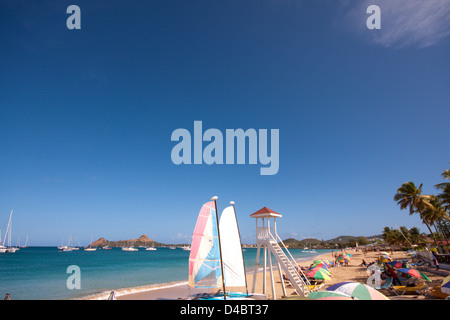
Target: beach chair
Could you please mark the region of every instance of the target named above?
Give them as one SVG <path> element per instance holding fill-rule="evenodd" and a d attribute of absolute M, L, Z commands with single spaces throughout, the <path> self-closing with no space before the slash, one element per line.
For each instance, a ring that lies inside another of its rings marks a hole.
<path fill-rule="evenodd" d="M 380 290 L 384 289 L 388 289 L 392 286 L 393 280 L 393 278 L 392 277 L 388 277 L 382 285 L 378 287 L 374 287 L 375 289 Z"/>
<path fill-rule="evenodd" d="M 416 286 L 411 286 L 413 287 L 405 286 L 391 286 L 390 288 L 391 292 L 392 292 L 397 295 L 402 295 L 407 294 L 411 295 L 418 294 L 416 295 L 423 294 L 428 291 L 428 287 L 429 287 L 427 283 L 423 283 Z"/>
<path fill-rule="evenodd" d="M 307 285 L 307 289 L 308 288 L 310 292 L 318 291 L 324 287 L 325 285 L 325 284 L 323 281 L 322 283 L 318 283 L 313 285 Z"/>

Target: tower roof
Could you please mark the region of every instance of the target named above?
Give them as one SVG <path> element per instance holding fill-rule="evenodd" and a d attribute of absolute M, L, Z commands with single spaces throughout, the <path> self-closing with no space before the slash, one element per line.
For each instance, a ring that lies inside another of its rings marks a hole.
<path fill-rule="evenodd" d="M 263 207 L 263 208 L 257 211 L 250 215 L 250 217 L 256 218 L 269 217 L 282 217 L 282 215 L 266 207 Z"/>

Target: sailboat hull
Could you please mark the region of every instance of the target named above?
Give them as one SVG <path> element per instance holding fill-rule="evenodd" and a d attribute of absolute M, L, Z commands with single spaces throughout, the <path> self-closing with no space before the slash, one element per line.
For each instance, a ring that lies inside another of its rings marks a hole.
<path fill-rule="evenodd" d="M 194 298 L 194 300 L 267 300 L 268 298 L 269 297 L 265 294 L 249 294 L 242 292 L 226 292 L 225 297 L 222 291 L 220 291 L 214 294 L 212 293 L 207 293 L 197 294 Z"/>

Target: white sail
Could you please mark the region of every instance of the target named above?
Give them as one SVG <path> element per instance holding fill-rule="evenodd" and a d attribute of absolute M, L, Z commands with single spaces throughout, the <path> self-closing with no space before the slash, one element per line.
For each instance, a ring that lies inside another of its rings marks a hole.
<path fill-rule="evenodd" d="M 245 272 L 240 237 L 235 213 L 233 205 L 223 209 L 219 224 L 221 249 L 224 272 L 225 286 L 228 287 L 246 287 Z"/>

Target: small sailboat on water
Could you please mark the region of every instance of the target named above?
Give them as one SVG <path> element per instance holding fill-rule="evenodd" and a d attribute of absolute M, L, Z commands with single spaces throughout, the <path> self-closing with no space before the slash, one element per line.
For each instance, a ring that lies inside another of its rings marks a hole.
<path fill-rule="evenodd" d="M 11 244 L 12 224 L 12 216 L 13 210 L 11 210 L 10 216 L 8 222 L 8 224 L 6 230 L 5 237 L 3 243 L 0 247 L 0 252 L 14 253 L 15 252 L 20 249 L 17 247 L 13 247 Z M 7 246 L 3 245 L 5 244 L 8 239 L 8 244 Z"/>
<path fill-rule="evenodd" d="M 1 243 L 1 228 L 0 230 L 0 253 L 5 253 L 7 249 L 6 245 L 5 247 L 4 245 L 2 241 Z"/>
<path fill-rule="evenodd" d="M 145 250 L 148 251 L 156 251 L 157 249 L 158 248 L 154 247 L 154 241 L 152 242 L 152 246 L 148 247 L 147 246 Z"/>
<path fill-rule="evenodd" d="M 127 243 L 127 246 L 122 247 L 122 251 L 133 252 L 139 251 L 137 250 L 139 249 L 134 247 L 134 245 L 133 247 L 134 243 L 133 241 L 133 245 L 131 245 Z"/>
<path fill-rule="evenodd" d="M 92 251 L 96 251 L 97 249 L 98 248 L 94 247 L 91 246 L 93 242 L 92 241 L 93 237 L 91 235 L 91 240 L 90 244 L 86 247 L 85 246 L 84 251 L 89 251 L 87 252 Z"/>
<path fill-rule="evenodd" d="M 216 203 L 217 197 L 213 197 L 210 202 L 205 203 L 201 208 L 194 231 L 193 235 L 189 260 L 189 287 L 202 288 L 218 288 L 222 290 L 216 293 L 203 293 L 195 296 L 194 299 L 208 300 L 261 299 L 267 298 L 265 295 L 253 295 L 248 294 L 242 248 L 233 201 L 230 206 L 223 210 L 220 222 L 218 224 L 217 205 Z M 227 291 L 227 287 L 245 287 L 245 292 L 235 292 Z"/>

